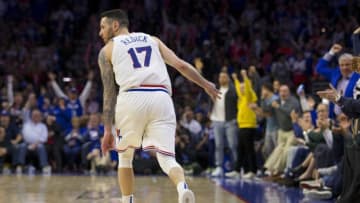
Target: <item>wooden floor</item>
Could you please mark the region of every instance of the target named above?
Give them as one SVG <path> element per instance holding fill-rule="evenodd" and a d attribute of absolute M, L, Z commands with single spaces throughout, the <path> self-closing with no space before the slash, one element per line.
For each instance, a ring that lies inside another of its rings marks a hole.
<path fill-rule="evenodd" d="M 42 176 L 30 176 L 24 175 L 20 177 L 16 176 L 4 176 L 0 175 L 0 203 L 72 203 L 74 202 L 85 203 L 121 202 L 116 179 L 115 176 L 108 177 L 98 176 L 53 176 L 48 177 Z M 135 197 L 136 203 L 177 203 L 177 196 L 176 189 L 166 177 L 157 177 L 146 176 L 142 177 L 136 177 L 136 182 Z M 196 203 L 241 203 L 242 201 L 237 197 L 227 192 L 210 180 L 206 178 L 188 178 L 187 182 L 196 194 Z"/>

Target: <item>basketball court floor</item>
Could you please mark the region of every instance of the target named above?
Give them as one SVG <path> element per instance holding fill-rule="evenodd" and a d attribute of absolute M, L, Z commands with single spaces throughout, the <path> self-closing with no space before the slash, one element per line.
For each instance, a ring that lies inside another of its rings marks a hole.
<path fill-rule="evenodd" d="M 84 203 L 102 203 L 106 202 L 113 203 L 121 203 L 120 196 L 117 185 L 116 176 L 71 176 L 73 175 L 32 176 L 0 175 L 0 203 L 71 203 L 75 202 Z M 188 183 L 195 193 L 197 203 L 245 203 L 243 202 L 256 203 L 303 203 L 308 202 L 329 203 L 334 201 L 313 201 L 305 199 L 302 194 L 300 189 L 281 187 L 275 184 L 254 180 L 250 181 L 226 179 L 211 179 L 204 177 L 187 177 Z M 136 179 L 135 199 L 137 203 L 177 203 L 177 194 L 175 188 L 169 180 L 164 176 L 137 176 Z"/>

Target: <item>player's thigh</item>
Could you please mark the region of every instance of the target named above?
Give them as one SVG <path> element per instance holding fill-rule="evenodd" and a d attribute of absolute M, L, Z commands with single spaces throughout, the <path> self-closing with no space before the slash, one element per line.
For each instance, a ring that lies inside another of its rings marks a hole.
<path fill-rule="evenodd" d="M 170 96 L 162 92 L 156 95 L 156 99 L 153 104 L 154 105 L 150 112 L 149 121 L 146 127 L 145 132 L 143 143 L 146 146 L 154 145 L 162 150 L 165 150 L 172 153 L 174 152 L 175 139 L 176 123 L 176 118 L 173 103 Z"/>
<path fill-rule="evenodd" d="M 146 110 L 143 99 L 139 98 L 135 93 L 124 93 L 119 96 L 117 100 L 115 116 L 115 126 L 120 132 L 120 143 L 131 145 L 135 145 L 137 148 L 141 144 L 141 140 L 144 133 L 145 128 L 147 121 Z"/>

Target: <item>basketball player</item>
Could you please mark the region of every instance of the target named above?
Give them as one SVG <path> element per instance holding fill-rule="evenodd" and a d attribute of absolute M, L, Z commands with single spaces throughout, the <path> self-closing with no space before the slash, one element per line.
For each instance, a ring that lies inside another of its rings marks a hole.
<path fill-rule="evenodd" d="M 214 84 L 204 79 L 193 66 L 180 59 L 164 44 L 157 38 L 144 33 L 129 33 L 128 28 L 129 23 L 127 15 L 123 10 L 111 10 L 102 13 L 101 17 L 99 34 L 105 43 L 99 54 L 98 61 L 104 88 L 103 101 L 104 136 L 102 146 L 103 153 L 113 149 L 115 145 L 111 130 L 112 124 L 115 116 L 115 127 L 119 130 L 121 135 L 117 144 L 116 149 L 119 153 L 118 177 L 123 203 L 133 203 L 134 177 L 132 165 L 134 150 L 142 145 L 143 150 L 155 150 L 157 154 L 157 159 L 161 168 L 170 178 L 177 187 L 180 203 L 192 203 L 196 201 L 193 193 L 185 182 L 183 169 L 176 161 L 174 157 L 176 120 L 173 103 L 171 97 L 171 85 L 165 63 L 173 67 L 186 77 L 200 86 L 214 99 L 220 97 L 220 92 L 215 88 Z M 119 93 L 116 92 L 116 83 L 119 87 Z"/>

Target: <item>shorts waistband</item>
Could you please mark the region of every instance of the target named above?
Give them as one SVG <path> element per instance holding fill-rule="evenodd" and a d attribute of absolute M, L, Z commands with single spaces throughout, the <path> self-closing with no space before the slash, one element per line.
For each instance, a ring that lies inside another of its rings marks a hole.
<path fill-rule="evenodd" d="M 125 91 L 128 92 L 133 92 L 137 91 L 142 92 L 140 91 L 144 92 L 148 92 L 161 91 L 169 94 L 169 92 L 165 86 L 163 85 L 156 85 L 144 84 L 146 85 L 141 85 L 138 87 L 131 88 Z"/>

